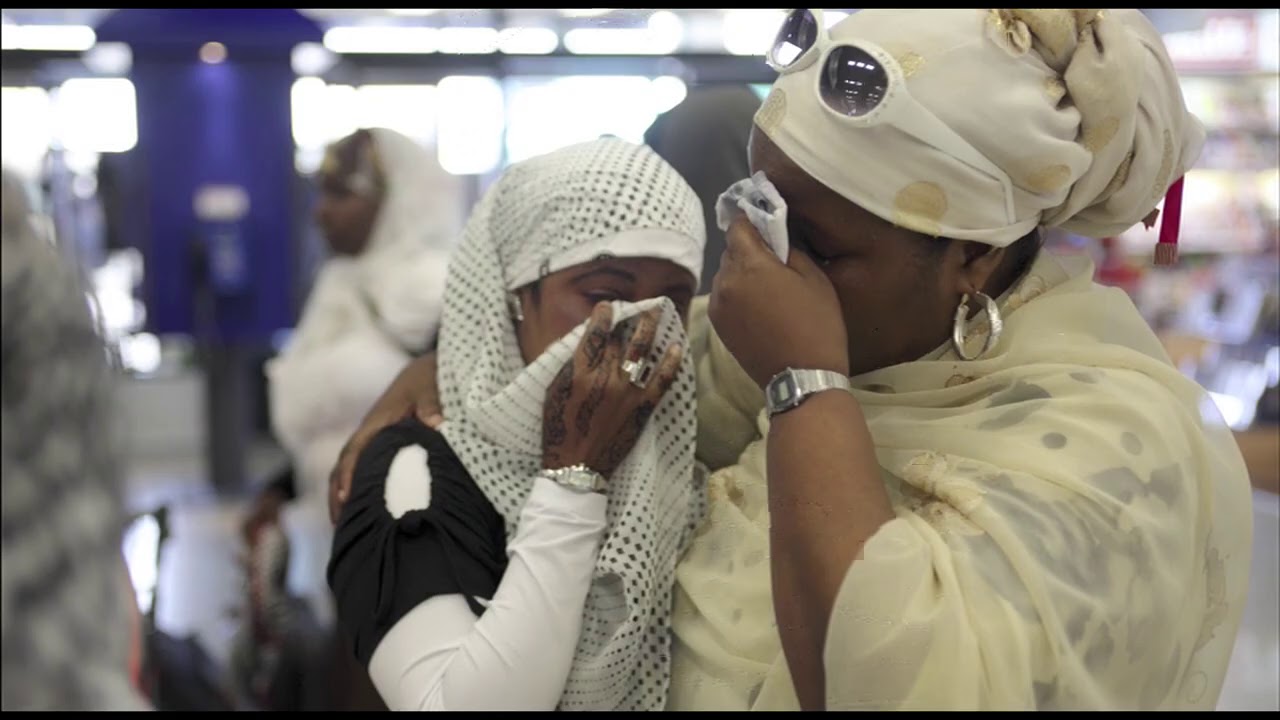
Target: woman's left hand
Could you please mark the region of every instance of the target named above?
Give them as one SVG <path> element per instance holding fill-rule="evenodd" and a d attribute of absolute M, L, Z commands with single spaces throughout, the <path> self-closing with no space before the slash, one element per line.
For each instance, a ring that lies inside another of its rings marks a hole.
<path fill-rule="evenodd" d="M 834 288 L 824 272 L 804 253 L 793 248 L 785 265 L 771 252 L 758 232 L 745 217 L 739 216 L 729 228 L 719 270 L 714 280 L 708 310 L 709 317 L 719 337 L 738 362 L 757 384 L 764 388 L 776 374 L 787 368 L 832 370 L 847 375 L 849 370 L 847 335 L 843 315 Z"/>

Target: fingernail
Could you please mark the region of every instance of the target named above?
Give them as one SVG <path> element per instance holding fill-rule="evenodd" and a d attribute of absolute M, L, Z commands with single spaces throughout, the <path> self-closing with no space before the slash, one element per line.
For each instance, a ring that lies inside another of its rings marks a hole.
<path fill-rule="evenodd" d="M 613 320 L 612 309 L 612 305 L 606 301 L 602 301 L 597 308 L 599 322 L 611 331 L 615 325 Z"/>
<path fill-rule="evenodd" d="M 439 414 L 433 414 L 426 419 L 425 423 L 428 427 L 435 428 L 442 424 L 444 420 L 443 416 Z"/>

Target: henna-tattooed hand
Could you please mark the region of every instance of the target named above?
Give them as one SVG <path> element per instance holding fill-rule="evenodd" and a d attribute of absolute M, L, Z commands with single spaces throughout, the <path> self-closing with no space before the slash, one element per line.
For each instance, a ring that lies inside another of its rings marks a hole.
<path fill-rule="evenodd" d="M 652 351 L 659 317 L 656 311 L 645 312 L 632 322 L 612 329 L 612 309 L 608 303 L 599 303 L 593 312 L 586 331 L 574 355 L 549 386 L 544 407 L 543 430 L 543 466 L 549 469 L 584 464 L 608 478 L 634 446 L 647 421 L 679 373 L 682 349 L 678 344 L 667 348 L 644 389 L 632 384 L 622 365 L 625 360 L 648 360 Z"/>

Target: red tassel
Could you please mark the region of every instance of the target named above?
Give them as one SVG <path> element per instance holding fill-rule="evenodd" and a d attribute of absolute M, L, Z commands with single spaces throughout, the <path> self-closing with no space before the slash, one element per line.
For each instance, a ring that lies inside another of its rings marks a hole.
<path fill-rule="evenodd" d="M 1176 264 L 1178 259 L 1178 243 L 1180 231 L 1184 178 L 1180 178 L 1170 186 L 1166 195 L 1158 241 L 1155 251 L 1155 264 L 1161 266 L 1170 266 Z"/>

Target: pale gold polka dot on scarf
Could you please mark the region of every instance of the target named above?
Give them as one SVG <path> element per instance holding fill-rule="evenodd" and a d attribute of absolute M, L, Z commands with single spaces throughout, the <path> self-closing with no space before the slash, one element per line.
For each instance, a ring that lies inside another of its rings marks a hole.
<path fill-rule="evenodd" d="M 945 387 L 950 388 L 955 387 L 972 382 L 977 379 L 973 376 L 960 374 L 955 374 L 948 379 L 945 384 Z"/>
<path fill-rule="evenodd" d="M 1089 29 L 1090 26 L 1097 22 L 1102 20 L 1105 16 L 1105 11 L 1096 9 L 1073 9 L 1077 25 L 1082 33 Z"/>
<path fill-rule="evenodd" d="M 728 494 L 723 481 L 717 483 L 714 475 L 712 479 L 708 484 L 707 490 L 708 498 L 711 503 L 717 503 L 728 499 Z"/>
<path fill-rule="evenodd" d="M 924 58 L 917 53 L 908 51 L 899 55 L 896 59 L 903 72 L 904 78 L 910 78 L 922 69 L 925 63 Z"/>
<path fill-rule="evenodd" d="M 1014 17 L 1012 11 L 1007 9 L 992 9 L 987 12 L 986 24 L 987 36 L 999 47 L 1015 58 L 1024 55 L 1032 48 L 1032 35 L 1025 22 Z"/>
<path fill-rule="evenodd" d="M 1036 49 L 1046 64 L 1060 73 L 1065 71 L 1077 46 L 1078 28 L 1072 11 L 1065 9 L 1014 9 L 1009 11 L 1011 15 L 1026 24 L 1037 44 Z"/>
<path fill-rule="evenodd" d="M 1173 167 L 1173 145 L 1171 133 L 1166 129 L 1163 134 L 1163 145 L 1161 165 L 1157 173 L 1155 182 L 1152 189 L 1151 199 L 1156 199 L 1165 194 L 1170 184 L 1170 177 Z"/>
<path fill-rule="evenodd" d="M 948 201 L 944 190 L 937 184 L 925 181 L 918 181 L 910 184 L 900 190 L 894 200 L 895 224 L 908 229 L 936 236 L 940 234 L 940 221 L 948 209 Z"/>
<path fill-rule="evenodd" d="M 1134 152 L 1129 152 L 1119 165 L 1111 180 L 1103 191 L 1098 198 L 1108 198 L 1116 191 L 1127 181 L 1134 157 Z"/>
<path fill-rule="evenodd" d="M 1066 94 L 1066 88 L 1062 80 L 1053 76 L 1051 76 L 1045 79 L 1044 88 L 1046 93 L 1055 105 L 1061 102 Z"/>
<path fill-rule="evenodd" d="M 1060 189 L 1071 180 L 1071 171 L 1068 166 L 1060 164 L 1044 166 L 1031 174 L 1026 180 L 1027 188 L 1036 193 L 1049 193 Z"/>
<path fill-rule="evenodd" d="M 785 117 L 787 109 L 785 93 L 780 88 L 773 88 L 755 117 L 755 123 L 767 134 L 771 134 L 781 123 Z"/>
<path fill-rule="evenodd" d="M 1112 116 L 1099 123 L 1092 124 L 1083 132 L 1083 146 L 1091 153 L 1095 154 L 1109 144 L 1119 129 L 1120 121 L 1118 117 Z"/>
<path fill-rule="evenodd" d="M 728 487 L 728 497 L 729 501 L 740 508 L 742 508 L 745 500 L 745 496 L 742 490 L 734 484 L 730 483 Z"/>

